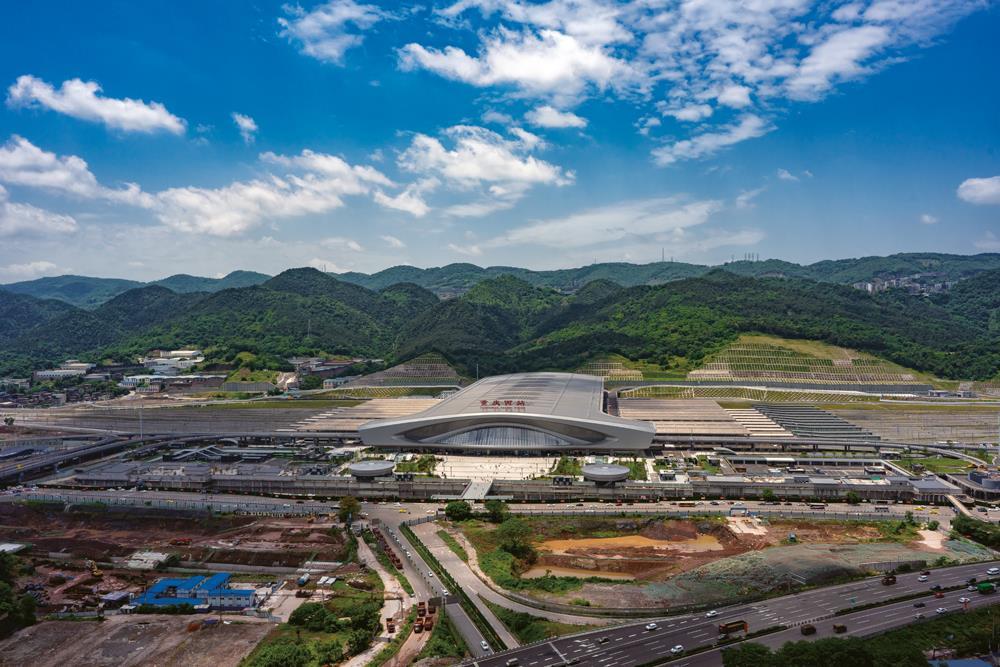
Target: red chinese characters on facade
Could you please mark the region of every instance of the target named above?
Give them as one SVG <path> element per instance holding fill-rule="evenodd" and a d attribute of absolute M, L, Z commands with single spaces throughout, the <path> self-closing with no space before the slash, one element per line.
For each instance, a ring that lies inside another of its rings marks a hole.
<path fill-rule="evenodd" d="M 484 412 L 524 412 L 527 406 L 527 402 L 522 399 L 480 399 L 480 410 Z"/>

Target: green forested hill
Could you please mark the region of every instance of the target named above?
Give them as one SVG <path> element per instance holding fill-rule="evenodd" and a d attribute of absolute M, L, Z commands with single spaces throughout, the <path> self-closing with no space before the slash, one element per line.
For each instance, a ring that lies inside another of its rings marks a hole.
<path fill-rule="evenodd" d="M 1000 270 L 993 270 L 979 274 L 968 280 L 960 282 L 948 293 L 936 297 L 936 302 L 955 314 L 970 321 L 994 334 L 1000 334 Z"/>
<path fill-rule="evenodd" d="M 144 285 L 137 281 L 69 275 L 47 277 L 0 286 L 0 289 L 41 299 L 54 299 L 83 308 L 93 308 L 128 290 Z"/>
<path fill-rule="evenodd" d="M 213 292 L 231 288 L 246 287 L 260 284 L 268 280 L 270 276 L 258 272 L 237 270 L 232 272 L 221 278 L 210 278 L 180 274 L 175 275 L 149 283 L 151 285 L 158 285 L 179 293 L 200 292 Z"/>
<path fill-rule="evenodd" d="M 157 285 L 178 293 L 211 292 L 229 288 L 244 287 L 259 284 L 269 279 L 267 275 L 250 271 L 235 271 L 221 278 L 210 278 L 179 274 L 148 283 L 128 280 L 69 275 L 42 278 L 4 285 L 0 285 L 0 289 L 43 299 L 56 299 L 81 308 L 93 309 L 127 291 L 145 286 Z"/>
<path fill-rule="evenodd" d="M 967 256 L 938 253 L 906 253 L 882 257 L 877 256 L 837 260 L 824 260 L 807 266 L 774 259 L 759 261 L 735 261 L 716 267 L 669 261 L 644 264 L 616 263 L 599 263 L 577 268 L 541 271 L 506 266 L 480 267 L 466 262 L 424 269 L 406 265 L 396 266 L 371 274 L 350 272 L 333 276 L 339 280 L 376 291 L 401 283 L 415 284 L 447 298 L 461 295 L 480 282 L 503 276 L 511 276 L 538 287 L 548 287 L 566 293 L 574 293 L 593 281 L 609 281 L 625 287 L 660 284 L 704 275 L 717 268 L 742 276 L 800 278 L 832 283 L 849 284 L 880 278 L 932 273 L 947 281 L 963 280 L 985 271 L 1000 269 L 1000 253 L 987 253 Z M 177 292 L 214 292 L 226 289 L 261 285 L 270 279 L 267 275 L 250 271 L 235 271 L 222 278 L 209 278 L 180 274 L 149 283 L 79 276 L 62 276 L 2 285 L 0 289 L 42 298 L 56 298 L 83 308 L 93 308 L 127 290 L 146 285 L 159 285 Z"/>
<path fill-rule="evenodd" d="M 616 354 L 676 371 L 689 370 L 742 333 L 755 332 L 820 341 L 873 353 L 908 367 L 949 378 L 992 379 L 1000 367 L 1000 332 L 996 331 L 1000 271 L 987 272 L 960 284 L 950 295 L 935 300 L 894 292 L 873 296 L 846 286 L 795 278 L 753 278 L 719 270 L 658 285 L 625 287 L 607 280 L 595 280 L 569 295 L 507 275 L 481 281 L 457 298 L 439 300 L 431 291 L 412 283 L 393 284 L 376 292 L 309 268 L 289 270 L 259 285 L 205 293 L 179 294 L 158 286 L 130 290 L 90 312 L 57 302 L 0 292 L 0 315 L 8 313 L 0 374 L 25 371 L 32 364 L 60 361 L 67 356 L 126 359 L 156 347 L 200 347 L 212 361 L 228 361 L 247 351 L 275 366 L 291 355 L 320 353 L 370 355 L 399 360 L 435 350 L 468 369 L 478 364 L 482 372 L 575 368 L 595 355 Z"/>
<path fill-rule="evenodd" d="M 500 266 L 483 268 L 465 263 L 422 269 L 409 266 L 397 266 L 374 274 L 346 273 L 337 277 L 375 290 L 399 281 L 412 282 L 440 294 L 454 295 L 463 293 L 479 282 L 503 275 L 513 276 L 537 286 L 572 292 L 595 280 L 608 280 L 623 286 L 654 285 L 704 275 L 717 268 L 742 276 L 800 278 L 832 283 L 849 284 L 880 278 L 938 272 L 944 280 L 953 281 L 967 278 L 980 272 L 1000 268 L 1000 253 L 987 253 L 967 256 L 938 253 L 906 253 L 882 257 L 868 257 L 838 260 L 824 260 L 807 266 L 774 259 L 760 261 L 734 261 L 719 267 L 673 262 L 656 262 L 640 265 L 625 263 L 600 263 L 578 268 L 542 271 Z"/>

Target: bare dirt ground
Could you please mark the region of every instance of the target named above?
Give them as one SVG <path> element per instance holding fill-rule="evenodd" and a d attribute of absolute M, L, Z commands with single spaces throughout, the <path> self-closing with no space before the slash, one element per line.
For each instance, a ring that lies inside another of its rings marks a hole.
<path fill-rule="evenodd" d="M 84 667 L 235 667 L 272 628 L 274 624 L 251 618 L 234 620 L 228 625 L 221 623 L 214 628 L 188 632 L 187 627 L 194 617 L 137 615 L 110 616 L 105 622 L 46 621 L 22 630 L 0 643 L 0 667 Z"/>
<path fill-rule="evenodd" d="M 139 550 L 176 554 L 181 557 L 180 566 L 198 567 L 207 562 L 245 565 L 299 567 L 307 560 L 340 561 L 344 550 L 344 536 L 338 531 L 331 532 L 331 523 L 309 522 L 308 518 L 270 519 L 243 517 L 210 518 L 174 515 L 131 515 L 94 510 L 67 513 L 42 507 L 4 504 L 0 508 L 0 541 L 30 543 L 31 549 L 21 554 L 35 565 L 34 573 L 18 578 L 18 588 L 41 585 L 39 613 L 81 610 L 96 607 L 102 594 L 119 591 L 140 592 L 162 573 L 129 569 L 124 566 L 124 558 Z M 86 560 L 101 563 L 102 576 L 94 577 Z"/>
<path fill-rule="evenodd" d="M 67 513 L 34 507 L 5 504 L 0 509 L 0 540 L 31 543 L 35 553 L 62 552 L 81 558 L 101 560 L 128 555 L 137 550 L 151 550 L 179 554 L 183 560 L 198 563 L 205 561 L 266 566 L 299 566 L 305 559 L 337 560 L 344 543 L 342 538 L 329 533 L 333 523 L 309 522 L 308 518 L 256 519 L 249 517 L 230 517 L 216 518 L 154 515 L 138 516 L 100 511 Z"/>
<path fill-rule="evenodd" d="M 583 523 L 575 525 L 564 521 L 557 530 L 534 526 L 546 538 L 535 543 L 539 558 L 525 574 L 529 577 L 551 575 L 616 578 L 625 573 L 634 581 L 588 582 L 559 595 L 531 589 L 521 592 L 540 598 L 564 603 L 582 597 L 594 606 L 617 607 L 670 606 L 722 600 L 759 593 L 804 582 L 819 583 L 862 574 L 869 563 L 884 561 L 931 561 L 942 556 L 958 560 L 984 559 L 990 554 L 932 531 L 923 531 L 910 544 L 888 541 L 877 524 L 793 519 L 772 520 L 745 519 L 735 522 L 708 520 L 618 519 L 603 524 Z"/>

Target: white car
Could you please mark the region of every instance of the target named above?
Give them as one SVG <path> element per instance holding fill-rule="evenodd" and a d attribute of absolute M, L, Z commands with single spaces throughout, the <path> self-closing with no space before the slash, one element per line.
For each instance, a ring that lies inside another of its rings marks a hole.
<path fill-rule="evenodd" d="M 973 585 L 969 585 L 967 588 L 967 591 L 971 592 L 975 592 L 977 589 L 977 587 Z"/>
<path fill-rule="evenodd" d="M 483 651 L 490 651 L 490 647 L 488 643 L 484 640 L 482 641 L 481 642 L 481 647 Z"/>
<path fill-rule="evenodd" d="M 646 624 L 645 629 L 647 631 L 653 631 L 658 629 L 658 625 L 654 622 L 653 622 Z"/>
<path fill-rule="evenodd" d="M 966 604 L 972 601 L 967 597 L 961 597 L 957 600 L 962 604 Z"/>
<path fill-rule="evenodd" d="M 706 618 L 712 618 L 718 615 L 719 612 L 716 610 L 712 610 L 706 613 Z"/>
<path fill-rule="evenodd" d="M 670 649 L 671 654 L 676 655 L 680 654 L 684 652 L 684 648 L 682 645 L 678 644 L 679 645 L 676 645 Z"/>
<path fill-rule="evenodd" d="M 918 582 L 924 582 L 928 581 L 928 576 L 926 575 L 922 575 L 918 577 Z"/>
<path fill-rule="evenodd" d="M 937 614 L 943 614 L 947 612 L 947 609 L 943 607 L 940 607 L 935 610 Z"/>
<path fill-rule="evenodd" d="M 987 574 L 990 575 L 1000 575 L 1000 568 L 994 567 L 992 567 L 987 570 Z"/>

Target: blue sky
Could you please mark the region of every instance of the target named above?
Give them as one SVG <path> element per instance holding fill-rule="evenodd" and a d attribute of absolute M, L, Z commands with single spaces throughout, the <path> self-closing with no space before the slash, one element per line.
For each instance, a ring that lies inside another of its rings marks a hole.
<path fill-rule="evenodd" d="M 4 8 L 0 30 L 0 282 L 67 273 L 149 279 L 180 272 L 217 276 L 239 268 L 275 273 L 292 265 L 371 272 L 397 264 L 432 266 L 458 261 L 552 269 L 603 261 L 649 262 L 662 257 L 713 264 L 750 253 L 800 262 L 907 251 L 1000 252 L 1000 12 L 994 3 L 951 0 L 755 0 L 742 3 L 668 0 L 466 0 L 412 4 L 336 0 L 325 3 L 170 2 L 24 3 Z"/>

